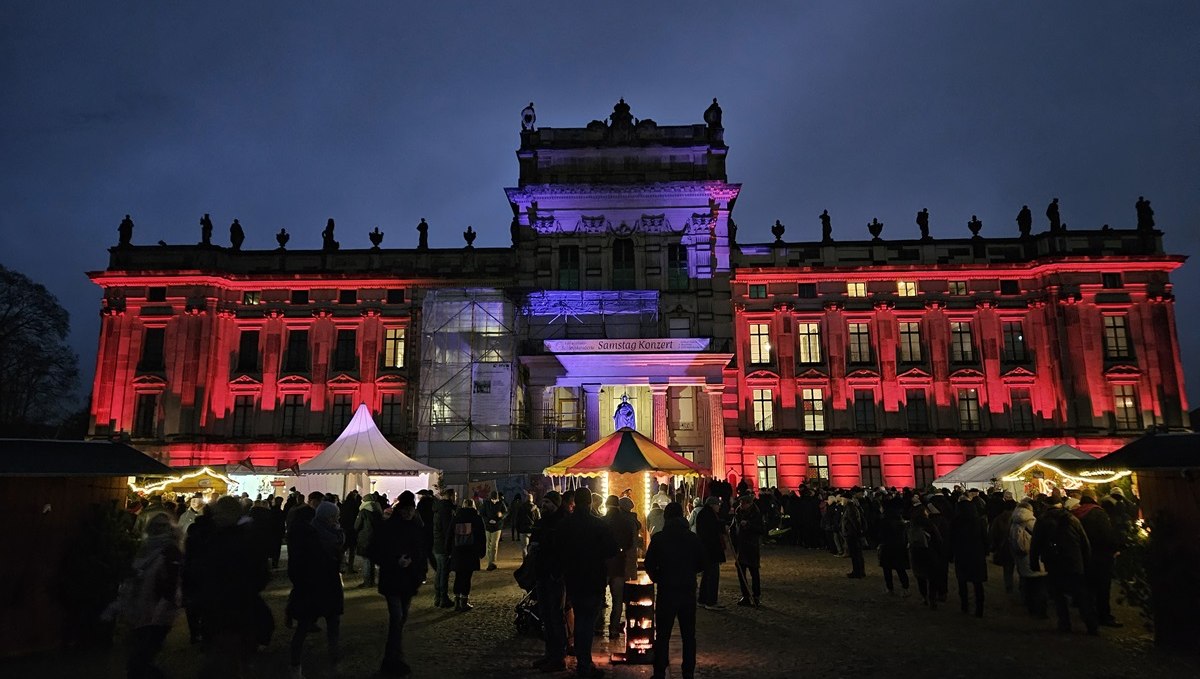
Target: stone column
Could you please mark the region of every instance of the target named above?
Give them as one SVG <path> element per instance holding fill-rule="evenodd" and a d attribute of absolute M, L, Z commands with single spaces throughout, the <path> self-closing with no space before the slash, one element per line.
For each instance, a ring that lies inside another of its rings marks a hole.
<path fill-rule="evenodd" d="M 584 400 L 585 438 L 584 445 L 589 445 L 600 439 L 600 427 L 599 396 L 601 384 L 581 384 L 580 389 Z"/>
<path fill-rule="evenodd" d="M 710 385 L 704 385 L 704 394 L 708 400 L 709 422 L 710 450 L 712 474 L 715 478 L 724 480 L 726 468 L 725 455 L 725 443 L 722 399 L 724 385 Z"/>
<path fill-rule="evenodd" d="M 668 425 L 668 384 L 650 384 L 649 388 L 652 396 L 652 419 L 653 423 L 652 438 L 656 443 L 665 447 L 670 447 L 670 437 Z"/>

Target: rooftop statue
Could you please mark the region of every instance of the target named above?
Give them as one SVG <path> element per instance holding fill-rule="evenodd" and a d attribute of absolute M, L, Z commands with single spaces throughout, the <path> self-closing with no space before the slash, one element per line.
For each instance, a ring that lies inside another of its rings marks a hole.
<path fill-rule="evenodd" d="M 536 116 L 533 102 L 530 102 L 528 106 L 523 109 L 521 113 L 521 123 L 523 131 L 535 131 Z"/>
<path fill-rule="evenodd" d="M 379 249 L 384 237 L 384 233 L 379 230 L 377 225 L 368 235 L 369 239 L 372 244 L 372 249 Z"/>
<path fill-rule="evenodd" d="M 213 226 L 209 214 L 206 212 L 200 220 L 201 230 L 201 245 L 211 245 L 211 239 L 213 230 Z"/>
<path fill-rule="evenodd" d="M 473 231 L 473 228 L 469 225 L 463 233 L 464 240 L 466 241 L 466 249 L 472 249 L 474 240 L 476 239 L 477 233 Z"/>
<path fill-rule="evenodd" d="M 879 222 L 877 218 L 873 218 L 872 222 L 868 224 L 869 231 L 875 241 L 881 240 L 880 235 L 883 229 L 883 223 Z"/>
<path fill-rule="evenodd" d="M 127 214 L 119 225 L 118 230 L 119 238 L 118 247 L 127 247 L 131 245 L 131 241 L 134 225 L 130 215 Z"/>
<path fill-rule="evenodd" d="M 982 222 L 978 219 L 976 215 L 972 215 L 972 219 L 968 223 L 968 228 L 970 229 L 973 238 L 980 238 L 979 233 L 982 227 Z"/>
<path fill-rule="evenodd" d="M 428 231 L 429 227 L 424 217 L 422 218 L 416 228 L 419 234 L 417 250 L 428 250 Z"/>
<path fill-rule="evenodd" d="M 610 115 L 611 127 L 615 129 L 631 129 L 634 123 L 634 119 L 630 112 L 630 106 L 624 102 L 622 97 L 614 107 L 612 114 Z"/>
<path fill-rule="evenodd" d="M 775 243 L 782 243 L 786 227 L 777 219 L 771 229 L 771 232 L 775 238 Z"/>
<path fill-rule="evenodd" d="M 1063 230 L 1060 217 L 1058 199 L 1056 196 L 1046 209 L 1046 215 L 1049 221 L 1050 233 L 1057 233 Z"/>
<path fill-rule="evenodd" d="M 929 213 L 927 208 L 924 208 L 916 214 L 916 222 L 919 227 L 921 240 L 931 240 L 931 237 L 929 233 Z"/>
<path fill-rule="evenodd" d="M 1016 220 L 1019 230 L 1021 238 L 1026 238 L 1030 236 L 1032 227 L 1032 215 L 1031 211 L 1027 205 L 1023 205 L 1022 209 L 1017 215 Z"/>
<path fill-rule="evenodd" d="M 714 97 L 710 106 L 705 111 L 703 115 L 703 119 L 710 129 L 722 129 L 722 110 L 718 104 L 717 99 Z"/>
<path fill-rule="evenodd" d="M 621 398 L 621 402 L 616 408 L 613 415 L 614 427 L 617 431 L 626 428 L 636 431 L 636 417 L 633 406 L 628 401 L 628 394 L 623 394 Z"/>
<path fill-rule="evenodd" d="M 328 218 L 326 227 L 322 232 L 322 249 L 325 251 L 335 251 L 339 249 L 340 245 L 334 238 L 335 222 L 333 218 Z"/>
<path fill-rule="evenodd" d="M 281 228 L 279 233 L 275 237 L 277 241 L 278 245 L 278 249 L 284 250 L 288 241 L 289 241 L 290 237 L 285 228 Z"/>
<path fill-rule="evenodd" d="M 822 227 L 822 243 L 833 243 L 832 234 L 831 218 L 827 210 L 823 210 L 822 214 L 819 217 Z"/>
<path fill-rule="evenodd" d="M 232 250 L 239 251 L 245 239 L 245 235 L 242 227 L 237 219 L 234 219 L 230 227 L 230 237 Z"/>
<path fill-rule="evenodd" d="M 1137 229 L 1142 230 L 1152 230 L 1155 225 L 1153 217 L 1154 213 L 1150 205 L 1150 201 L 1144 198 L 1144 196 L 1140 196 L 1135 205 L 1137 213 Z"/>

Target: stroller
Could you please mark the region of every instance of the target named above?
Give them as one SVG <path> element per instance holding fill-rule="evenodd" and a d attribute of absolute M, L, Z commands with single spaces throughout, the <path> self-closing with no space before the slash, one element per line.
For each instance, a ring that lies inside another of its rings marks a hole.
<path fill-rule="evenodd" d="M 543 630 L 543 625 L 535 592 L 536 582 L 532 557 L 527 556 L 520 567 L 514 573 L 514 577 L 517 583 L 525 593 L 524 597 L 516 604 L 515 609 L 514 625 L 519 633 L 530 634 L 540 636 Z"/>

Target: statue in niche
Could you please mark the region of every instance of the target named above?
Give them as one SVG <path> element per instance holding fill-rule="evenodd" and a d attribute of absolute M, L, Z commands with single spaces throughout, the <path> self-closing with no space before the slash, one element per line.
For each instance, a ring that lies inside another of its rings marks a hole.
<path fill-rule="evenodd" d="M 334 238 L 335 222 L 333 218 L 328 218 L 326 227 L 322 232 L 322 249 L 327 252 L 331 251 L 335 251 L 339 249 L 340 245 Z"/>
<path fill-rule="evenodd" d="M 278 234 L 275 235 L 278 245 L 278 250 L 284 250 L 288 241 L 290 240 L 290 235 L 286 230 L 286 228 L 281 228 Z"/>
<path fill-rule="evenodd" d="M 236 251 L 239 251 L 245 239 L 245 235 L 242 227 L 237 219 L 235 219 L 230 226 L 230 236 L 231 248 Z"/>
<path fill-rule="evenodd" d="M 514 248 L 518 247 L 520 224 L 519 218 L 515 213 L 510 224 L 510 236 L 513 249 Z"/>
<path fill-rule="evenodd" d="M 463 233 L 464 240 L 466 241 L 466 249 L 473 249 L 473 243 L 476 238 L 477 234 L 469 224 L 467 228 Z"/>
<path fill-rule="evenodd" d="M 823 210 L 822 214 L 819 217 L 822 227 L 822 243 L 833 243 L 832 234 L 831 218 L 827 210 Z"/>
<path fill-rule="evenodd" d="M 968 223 L 968 227 L 972 234 L 972 238 L 980 238 L 979 233 L 982 227 L 982 222 L 978 219 L 976 215 L 972 215 L 972 219 Z"/>
<path fill-rule="evenodd" d="M 1023 206 L 1016 218 L 1016 220 L 1021 238 L 1026 238 L 1030 236 L 1032 227 L 1032 214 L 1027 204 Z"/>
<path fill-rule="evenodd" d="M 613 415 L 614 426 L 617 431 L 626 428 L 636 431 L 636 418 L 633 406 L 629 403 L 627 394 L 623 394 L 621 398 L 621 402 L 616 408 Z"/>
<path fill-rule="evenodd" d="M 1057 233 L 1063 230 L 1060 217 L 1058 198 L 1056 196 L 1046 209 L 1046 215 L 1048 219 L 1051 233 Z"/>
<path fill-rule="evenodd" d="M 417 250 L 428 250 L 428 231 L 429 227 L 424 217 L 422 217 L 416 228 L 419 234 Z"/>
<path fill-rule="evenodd" d="M 200 244 L 206 246 L 211 245 L 211 239 L 213 230 L 213 226 L 209 214 L 206 212 L 200 220 L 201 230 L 201 235 L 202 239 Z"/>
<path fill-rule="evenodd" d="M 521 113 L 521 119 L 522 131 L 529 131 L 531 132 L 535 130 L 536 116 L 534 108 L 534 103 L 530 102 L 528 106 L 523 109 Z"/>
<path fill-rule="evenodd" d="M 1144 198 L 1144 196 L 1140 196 L 1135 205 L 1137 213 L 1137 230 L 1153 230 L 1155 225 L 1153 217 L 1154 213 L 1150 205 L 1150 201 Z"/>
<path fill-rule="evenodd" d="M 120 223 L 118 229 L 119 238 L 118 247 L 127 247 L 131 245 L 131 242 L 134 224 L 128 213 Z"/>
<path fill-rule="evenodd" d="M 931 238 L 929 231 L 929 213 L 927 208 L 924 208 L 916 214 L 916 222 L 919 227 L 921 240 L 930 240 Z"/>
<path fill-rule="evenodd" d="M 705 111 L 703 115 L 703 120 L 708 126 L 710 130 L 722 129 L 722 110 L 718 104 L 717 99 L 714 97 L 710 106 Z"/>
<path fill-rule="evenodd" d="M 882 240 L 880 235 L 883 229 L 883 223 L 879 222 L 877 218 L 873 218 L 872 222 L 868 223 L 868 229 L 872 236 L 874 241 Z"/>
<path fill-rule="evenodd" d="M 372 249 L 379 250 L 385 233 L 379 230 L 378 226 L 375 226 L 373 230 L 367 234 L 372 245 Z"/>
<path fill-rule="evenodd" d="M 775 238 L 775 243 L 779 244 L 783 242 L 783 237 L 786 227 L 777 219 L 771 229 L 771 232 Z"/>

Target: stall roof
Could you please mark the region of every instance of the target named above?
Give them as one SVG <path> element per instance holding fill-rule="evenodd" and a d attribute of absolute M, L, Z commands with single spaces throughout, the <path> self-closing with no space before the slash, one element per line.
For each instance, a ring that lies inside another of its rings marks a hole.
<path fill-rule="evenodd" d="M 172 473 L 172 469 L 127 444 L 109 441 L 15 439 L 0 439 L 0 476 L 47 477 L 101 477 L 162 475 Z"/>
<path fill-rule="evenodd" d="M 1030 462 L 1037 460 L 1093 460 L 1092 456 L 1070 445 L 1060 444 L 1013 453 L 983 456 L 974 458 L 934 481 L 936 486 L 951 486 L 956 485 L 971 486 L 986 485 L 1020 469 Z"/>
<path fill-rule="evenodd" d="M 360 404 L 351 420 L 339 437 L 326 450 L 300 465 L 299 469 L 302 474 L 335 474 L 368 473 L 376 475 L 416 475 L 424 473 L 436 473 L 440 471 L 412 459 L 390 444 L 377 427 L 369 410 L 365 404 Z"/>
<path fill-rule="evenodd" d="M 1106 468 L 1121 469 L 1179 469 L 1200 467 L 1200 432 L 1184 432 L 1180 433 L 1149 433 L 1127 444 L 1100 460 L 1097 464 Z"/>

